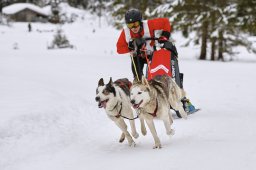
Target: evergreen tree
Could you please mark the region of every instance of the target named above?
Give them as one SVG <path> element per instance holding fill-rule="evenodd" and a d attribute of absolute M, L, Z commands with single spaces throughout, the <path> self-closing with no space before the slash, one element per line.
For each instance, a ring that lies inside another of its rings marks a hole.
<path fill-rule="evenodd" d="M 228 54 L 230 56 L 234 56 L 234 47 L 241 45 L 246 47 L 250 51 L 255 51 L 252 46 L 252 42 L 248 41 L 245 41 L 246 37 L 244 36 L 242 31 L 244 30 L 252 34 L 256 29 L 254 29 L 255 23 L 255 10 L 251 10 L 256 6 L 246 8 L 249 12 L 245 16 L 238 12 L 239 8 L 237 7 L 243 5 L 248 4 L 252 5 L 252 2 L 248 3 L 242 3 L 242 0 L 214 0 L 210 1 L 202 0 L 180 0 L 177 2 L 170 2 L 167 10 L 165 5 L 161 5 L 158 9 L 158 15 L 162 12 L 159 9 L 164 9 L 165 13 L 160 15 L 171 18 L 173 21 L 173 25 L 174 29 L 182 31 L 184 37 L 188 38 L 187 46 L 191 42 L 197 43 L 200 42 L 201 48 L 199 59 L 203 60 L 207 59 L 207 45 L 211 42 L 211 60 L 220 60 L 224 61 L 224 54 Z M 191 36 L 189 35 L 194 32 L 196 36 Z M 239 10 L 244 12 L 244 8 Z M 239 26 L 243 24 L 243 27 Z M 240 4 L 237 2 L 241 1 Z M 214 55 L 218 54 L 218 56 Z"/>
<path fill-rule="evenodd" d="M 0 16 L 2 13 L 3 3 L 4 2 L 0 1 Z"/>
<path fill-rule="evenodd" d="M 107 15 L 108 7 L 109 9 L 109 4 L 107 0 L 99 0 L 95 1 L 91 1 L 88 3 L 88 7 L 87 7 L 91 12 L 92 14 L 96 14 L 99 18 L 99 27 L 101 27 L 101 21 L 102 17 Z"/>
<path fill-rule="evenodd" d="M 237 16 L 241 22 L 241 24 L 240 25 L 243 31 L 247 32 L 252 35 L 256 36 L 256 0 L 236 0 L 238 1 L 237 10 L 238 12 Z"/>
<path fill-rule="evenodd" d="M 179 3 L 174 2 L 169 13 L 166 13 L 165 16 L 174 16 L 172 17 L 171 17 L 173 21 L 173 28 L 176 30 L 181 30 L 183 34 L 184 37 L 189 38 L 187 45 L 188 45 L 192 42 L 197 42 L 195 43 L 201 42 L 201 50 L 200 54 L 199 59 L 204 60 L 206 59 L 207 53 L 207 45 L 209 37 L 209 20 L 210 12 L 209 7 L 206 0 L 182 0 L 184 1 L 179 1 Z M 188 33 L 192 33 L 194 32 L 196 36 L 192 37 Z"/>
<path fill-rule="evenodd" d="M 244 21 L 239 18 L 238 6 L 239 4 L 237 0 L 216 0 L 216 2 L 217 8 L 213 8 L 216 15 L 217 15 L 215 25 L 219 25 L 213 30 L 218 32 L 218 55 L 217 59 L 220 60 L 224 61 L 224 57 L 223 54 L 227 54 L 229 55 L 231 60 L 232 60 L 232 56 L 237 53 L 234 50 L 236 46 L 242 46 L 246 47 L 249 51 L 253 51 L 253 49 L 252 42 L 248 41 L 247 40 L 247 36 L 240 25 L 247 25 L 244 23 L 240 21 Z M 241 17 L 244 18 L 245 16 Z"/>

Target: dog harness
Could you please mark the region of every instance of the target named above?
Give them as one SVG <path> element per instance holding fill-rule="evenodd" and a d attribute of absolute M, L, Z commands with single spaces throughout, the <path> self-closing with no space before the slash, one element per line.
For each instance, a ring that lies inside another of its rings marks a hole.
<path fill-rule="evenodd" d="M 122 106 L 122 102 L 121 104 L 121 107 L 118 113 L 115 117 L 117 118 L 121 117 Z M 117 103 L 115 107 L 118 105 L 118 101 Z"/>
<path fill-rule="evenodd" d="M 129 96 L 130 94 L 130 88 L 132 85 L 132 83 L 126 78 L 122 78 L 124 79 L 119 79 L 114 82 L 114 84 L 115 84 L 121 88 L 126 94 L 127 95 Z"/>
<path fill-rule="evenodd" d="M 145 112 L 147 113 L 154 117 L 156 117 L 156 115 L 158 108 L 158 100 L 156 98 L 156 107 L 153 113 Z"/>
<path fill-rule="evenodd" d="M 117 115 L 113 117 L 120 118 L 121 117 L 129 120 L 133 120 L 138 118 L 138 114 L 137 116 L 133 118 L 129 118 L 125 116 L 121 115 L 122 109 L 122 102 L 121 105 L 120 103 L 121 107 Z M 111 111 L 112 111 L 117 107 L 118 103 L 117 101 L 117 103 Z"/>

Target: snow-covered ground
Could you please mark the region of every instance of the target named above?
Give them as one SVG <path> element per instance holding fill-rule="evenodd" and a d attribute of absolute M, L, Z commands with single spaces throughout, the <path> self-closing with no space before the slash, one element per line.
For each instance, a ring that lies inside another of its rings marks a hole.
<path fill-rule="evenodd" d="M 164 126 L 162 122 L 156 120 L 156 126 L 163 148 L 159 150 L 152 150 L 153 139 L 150 133 L 135 140 L 136 148 L 129 147 L 126 141 L 122 144 L 118 143 L 120 131 L 107 117 L 103 109 L 99 109 L 95 100 L 95 91 L 98 81 L 102 77 L 108 82 L 110 75 L 114 79 L 126 77 L 132 80 L 129 57 L 125 55 L 118 55 L 115 51 L 115 45 L 119 32 L 110 27 L 98 28 L 96 18 L 86 18 L 85 21 L 62 26 L 67 37 L 76 49 L 47 50 L 47 45 L 51 42 L 57 26 L 49 24 L 32 24 L 33 32 L 27 32 L 27 23 L 15 23 L 11 28 L 0 25 L 0 166 L 0 170 L 97 170 L 108 169 L 115 170 L 119 169 L 176 170 L 250 170 L 255 169 L 256 151 L 256 114 L 255 110 L 256 88 L 256 63 L 255 56 L 248 57 L 247 53 L 241 53 L 241 60 L 226 63 L 194 60 L 199 48 L 184 48 L 179 46 L 183 39 L 177 34 L 173 34 L 177 41 L 180 57 L 180 70 L 185 73 L 184 82 L 185 89 L 193 103 L 203 110 L 191 116 L 186 120 L 177 119 L 173 122 L 176 133 L 171 139 L 165 134 Z M 13 49 L 16 42 L 18 49 Z M 139 128 L 139 122 L 135 123 Z"/>

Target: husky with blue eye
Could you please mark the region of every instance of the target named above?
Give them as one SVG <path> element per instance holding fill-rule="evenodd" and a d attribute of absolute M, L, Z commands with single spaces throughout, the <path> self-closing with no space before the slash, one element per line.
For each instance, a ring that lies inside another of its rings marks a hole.
<path fill-rule="evenodd" d="M 104 108 L 108 117 L 121 129 L 122 133 L 119 142 L 123 142 L 125 138 L 127 139 L 129 146 L 135 146 L 135 142 L 132 138 L 133 135 L 134 138 L 138 138 L 139 134 L 137 133 L 135 125 L 133 112 L 132 107 L 130 101 L 130 92 L 131 82 L 127 79 L 120 79 L 116 80 L 113 84 L 111 77 L 108 84 L 104 84 L 104 81 L 102 77 L 98 82 L 98 86 L 96 90 L 96 97 L 95 99 L 98 103 L 98 107 L 100 108 Z M 129 119 L 129 121 L 131 128 L 132 137 L 127 129 L 127 126 L 124 120 L 124 118 Z M 145 124 L 144 127 L 145 129 Z"/>
<path fill-rule="evenodd" d="M 187 118 L 187 114 L 184 110 L 182 106 L 181 99 L 185 96 L 185 92 L 181 89 L 179 87 L 172 78 L 166 75 L 159 75 L 148 81 L 145 77 L 142 77 L 142 81 L 138 82 L 139 81 L 134 81 L 130 91 L 131 92 L 130 96 L 132 105 L 134 109 L 136 109 L 139 114 L 140 119 L 144 119 L 146 122 L 151 132 L 155 142 L 154 148 L 161 148 L 161 143 L 157 134 L 153 120 L 155 118 L 163 120 L 167 135 L 173 135 L 174 131 L 171 127 L 173 120 L 170 110 L 170 105 L 174 109 L 180 112 L 181 116 L 186 119 Z"/>

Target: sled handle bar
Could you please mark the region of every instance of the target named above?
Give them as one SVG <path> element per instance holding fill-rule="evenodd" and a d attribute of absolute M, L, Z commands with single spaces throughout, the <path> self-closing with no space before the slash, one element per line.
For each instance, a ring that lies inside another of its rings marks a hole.
<path fill-rule="evenodd" d="M 148 37 L 143 39 L 147 40 L 145 41 L 152 40 L 159 40 L 159 38 L 153 37 Z"/>
<path fill-rule="evenodd" d="M 178 53 L 176 48 L 175 45 L 174 45 L 170 42 L 164 46 L 160 47 L 161 48 L 165 48 L 170 51 L 174 53 L 175 56 L 178 56 Z M 143 39 L 146 41 L 151 40 L 157 40 L 158 42 L 159 38 L 153 37 L 147 37 Z"/>

